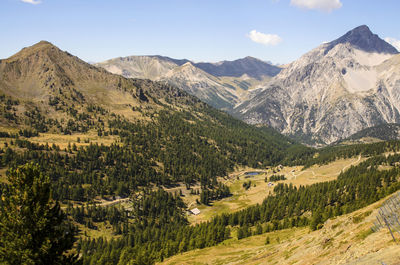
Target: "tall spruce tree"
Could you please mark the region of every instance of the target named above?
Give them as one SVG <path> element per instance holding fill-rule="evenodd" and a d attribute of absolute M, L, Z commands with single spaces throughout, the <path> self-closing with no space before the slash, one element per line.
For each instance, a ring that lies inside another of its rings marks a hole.
<path fill-rule="evenodd" d="M 0 264 L 74 264 L 79 263 L 75 257 L 71 255 L 66 255 L 66 251 L 72 248 L 74 238 L 73 229 L 68 223 L 60 207 L 59 203 L 51 199 L 50 179 L 41 173 L 38 166 L 33 164 L 27 164 L 10 170 L 8 176 L 9 185 L 6 185 L 5 189 L 2 194 L 0 206 Z"/>

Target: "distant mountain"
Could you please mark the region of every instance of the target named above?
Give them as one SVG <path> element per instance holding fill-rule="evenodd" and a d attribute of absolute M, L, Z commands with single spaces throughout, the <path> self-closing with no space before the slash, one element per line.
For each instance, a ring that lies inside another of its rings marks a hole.
<path fill-rule="evenodd" d="M 192 63 L 188 62 L 171 70 L 163 76 L 159 78 L 160 81 L 164 81 L 170 84 L 180 88 L 192 95 L 194 95 L 200 99 L 220 109 L 232 109 L 234 105 L 238 103 L 239 101 L 238 95 L 236 89 L 223 84 L 220 79 L 207 73 L 196 67 Z"/>
<path fill-rule="evenodd" d="M 157 81 L 163 81 L 178 87 L 195 96 L 207 103 L 219 109 L 231 110 L 247 95 L 247 91 L 255 87 L 260 83 L 268 80 L 279 72 L 281 68 L 269 64 L 260 60 L 250 57 L 245 58 L 230 62 L 226 61 L 218 63 L 194 63 L 185 59 L 180 60 L 162 56 L 128 56 L 130 57 L 117 58 L 96 64 L 110 72 L 130 78 L 142 78 Z"/>
<path fill-rule="evenodd" d="M 248 100 L 240 104 L 235 110 L 237 114 L 242 116 L 244 120 L 252 124 L 267 124 L 277 129 L 284 134 L 290 135 L 310 144 L 328 144 L 349 136 L 365 128 L 386 123 L 400 123 L 400 56 L 395 48 L 371 32 L 367 26 L 360 26 L 350 31 L 343 36 L 329 43 L 323 44 L 304 55 L 299 59 L 290 64 L 262 88 L 254 90 L 249 96 Z"/>
<path fill-rule="evenodd" d="M 167 57 L 155 56 L 130 56 L 126 57 L 121 57 L 108 60 L 104 62 L 94 64 L 99 67 L 101 67 L 112 73 L 116 74 L 121 75 L 128 78 L 140 78 L 144 79 L 157 80 L 163 76 L 171 70 L 185 63 L 177 63 L 177 61 Z"/>
<path fill-rule="evenodd" d="M 281 70 L 281 68 L 255 58 L 249 56 L 244 58 L 232 61 L 224 61 L 216 63 L 197 63 L 193 65 L 212 75 L 217 76 L 227 76 L 240 77 L 246 74 L 247 76 L 261 80 L 263 77 L 268 76 L 272 77 L 278 74 Z"/>

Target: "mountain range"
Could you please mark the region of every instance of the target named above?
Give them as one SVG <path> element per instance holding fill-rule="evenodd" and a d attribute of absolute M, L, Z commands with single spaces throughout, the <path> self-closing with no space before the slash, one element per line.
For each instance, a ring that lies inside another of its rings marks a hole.
<path fill-rule="evenodd" d="M 207 103 L 218 108 L 230 111 L 247 96 L 247 91 L 268 80 L 280 72 L 281 68 L 252 57 L 248 57 L 232 61 L 224 61 L 216 63 L 195 63 L 185 59 L 180 60 L 162 56 L 128 56 L 130 57 L 115 58 L 95 65 L 103 68 L 112 73 L 122 75 L 128 78 L 141 78 L 165 82 L 176 86 L 197 97 Z"/>
<path fill-rule="evenodd" d="M 286 135 L 315 146 L 330 144 L 346 138 L 364 129 L 384 124 L 400 122 L 400 56 L 394 47 L 371 32 L 367 26 L 363 25 L 353 29 L 337 39 L 319 46 L 283 68 L 278 67 L 252 57 L 216 63 L 195 63 L 186 59 L 180 60 L 162 56 L 132 56 L 113 59 L 93 65 L 87 64 L 78 58 L 64 52 L 47 42 L 41 42 L 9 58 L 0 61 L 1 89 L 13 97 L 27 101 L 46 112 L 46 116 L 55 119 L 61 115 L 55 109 L 68 113 L 68 104 L 106 103 L 119 113 L 129 114 L 131 109 L 140 105 L 146 94 L 162 93 L 151 85 L 152 92 L 145 86 L 138 86 L 139 79 L 148 79 L 170 86 L 183 90 L 212 106 L 226 111 L 250 124 L 269 126 Z M 54 108 L 47 109 L 47 101 L 55 102 L 63 99 L 69 102 Z M 24 113 L 29 107 L 16 106 L 16 113 Z M 107 75 L 107 71 L 118 75 Z"/>
<path fill-rule="evenodd" d="M 307 149 L 272 129 L 254 127 L 232 117 L 226 113 L 214 108 L 176 87 L 161 82 L 123 77 L 91 65 L 46 41 L 42 41 L 32 46 L 24 48 L 16 54 L 6 59 L 0 60 L 0 108 L 2 112 L 0 116 L 0 128 L 27 130 L 33 130 L 37 132 L 69 135 L 76 133 L 90 133 L 97 132 L 100 136 L 104 133 L 117 134 L 115 127 L 127 131 L 123 136 L 129 135 L 129 128 L 146 128 L 152 126 L 151 131 L 158 130 L 158 136 L 170 144 L 180 142 L 176 146 L 182 149 L 181 137 L 187 137 L 186 142 L 198 140 L 202 149 L 195 152 L 190 148 L 184 159 L 194 155 L 198 161 L 211 158 L 211 153 L 218 153 L 226 147 L 225 153 L 230 153 L 230 158 L 240 154 L 240 159 L 231 163 L 241 163 L 236 161 L 244 161 L 242 150 L 248 148 L 247 153 L 252 153 L 257 159 L 251 158 L 251 163 L 272 159 L 276 161 L 286 158 L 285 148 L 298 147 L 300 151 Z M 190 62 L 179 66 L 192 75 L 193 68 Z M 192 131 L 180 136 L 175 130 L 179 126 Z M 169 151 L 169 147 L 157 146 L 162 149 L 154 153 L 166 152 L 170 154 L 176 151 Z M 154 140 L 150 135 L 144 133 L 143 138 Z M 165 131 L 166 137 L 160 133 L 169 127 L 170 131 Z M 261 146 L 270 146 L 260 153 Z M 174 118 L 174 126 L 169 120 Z M 204 150 L 208 150 L 207 154 L 201 154 Z M 246 148 L 242 145 L 246 141 Z M 250 160 L 243 163 L 249 164 Z"/>
<path fill-rule="evenodd" d="M 371 32 L 367 26 L 363 25 L 353 29 L 337 39 L 321 45 L 302 56 L 297 60 L 281 68 L 251 57 L 230 61 L 215 63 L 194 63 L 185 59 L 180 60 L 159 56 L 134 56 L 112 59 L 95 65 L 125 77 L 146 78 L 166 82 L 182 89 L 215 107 L 225 110 L 251 124 L 271 126 L 280 132 L 312 145 L 323 145 L 333 143 L 366 128 L 388 123 L 400 123 L 400 100 L 399 57 L 398 50 Z"/>

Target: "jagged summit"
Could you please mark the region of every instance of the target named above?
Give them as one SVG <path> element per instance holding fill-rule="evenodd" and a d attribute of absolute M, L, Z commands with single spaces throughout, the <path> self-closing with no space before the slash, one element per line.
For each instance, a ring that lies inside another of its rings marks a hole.
<path fill-rule="evenodd" d="M 383 40 L 377 35 L 372 33 L 368 26 L 364 25 L 355 28 L 349 31 L 341 37 L 329 43 L 325 51 L 325 55 L 334 47 L 339 44 L 344 43 L 349 43 L 355 47 L 363 51 L 369 52 L 373 52 L 389 54 L 396 54 L 398 53 L 397 49 L 390 44 Z"/>

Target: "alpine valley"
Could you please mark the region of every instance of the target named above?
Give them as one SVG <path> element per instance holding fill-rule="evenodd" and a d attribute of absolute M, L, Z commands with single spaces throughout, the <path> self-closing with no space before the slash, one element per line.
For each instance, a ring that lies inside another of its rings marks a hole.
<path fill-rule="evenodd" d="M 90 64 L 44 40 L 25 48 L 0 62 L 0 264 L 81 264 L 85 265 L 166 264 L 400 264 L 398 243 L 400 232 L 400 56 L 395 48 L 371 32 L 367 26 L 359 26 L 334 41 L 322 44 L 288 65 L 277 66 L 252 57 L 215 63 L 202 63 L 160 56 L 130 56 Z"/>

